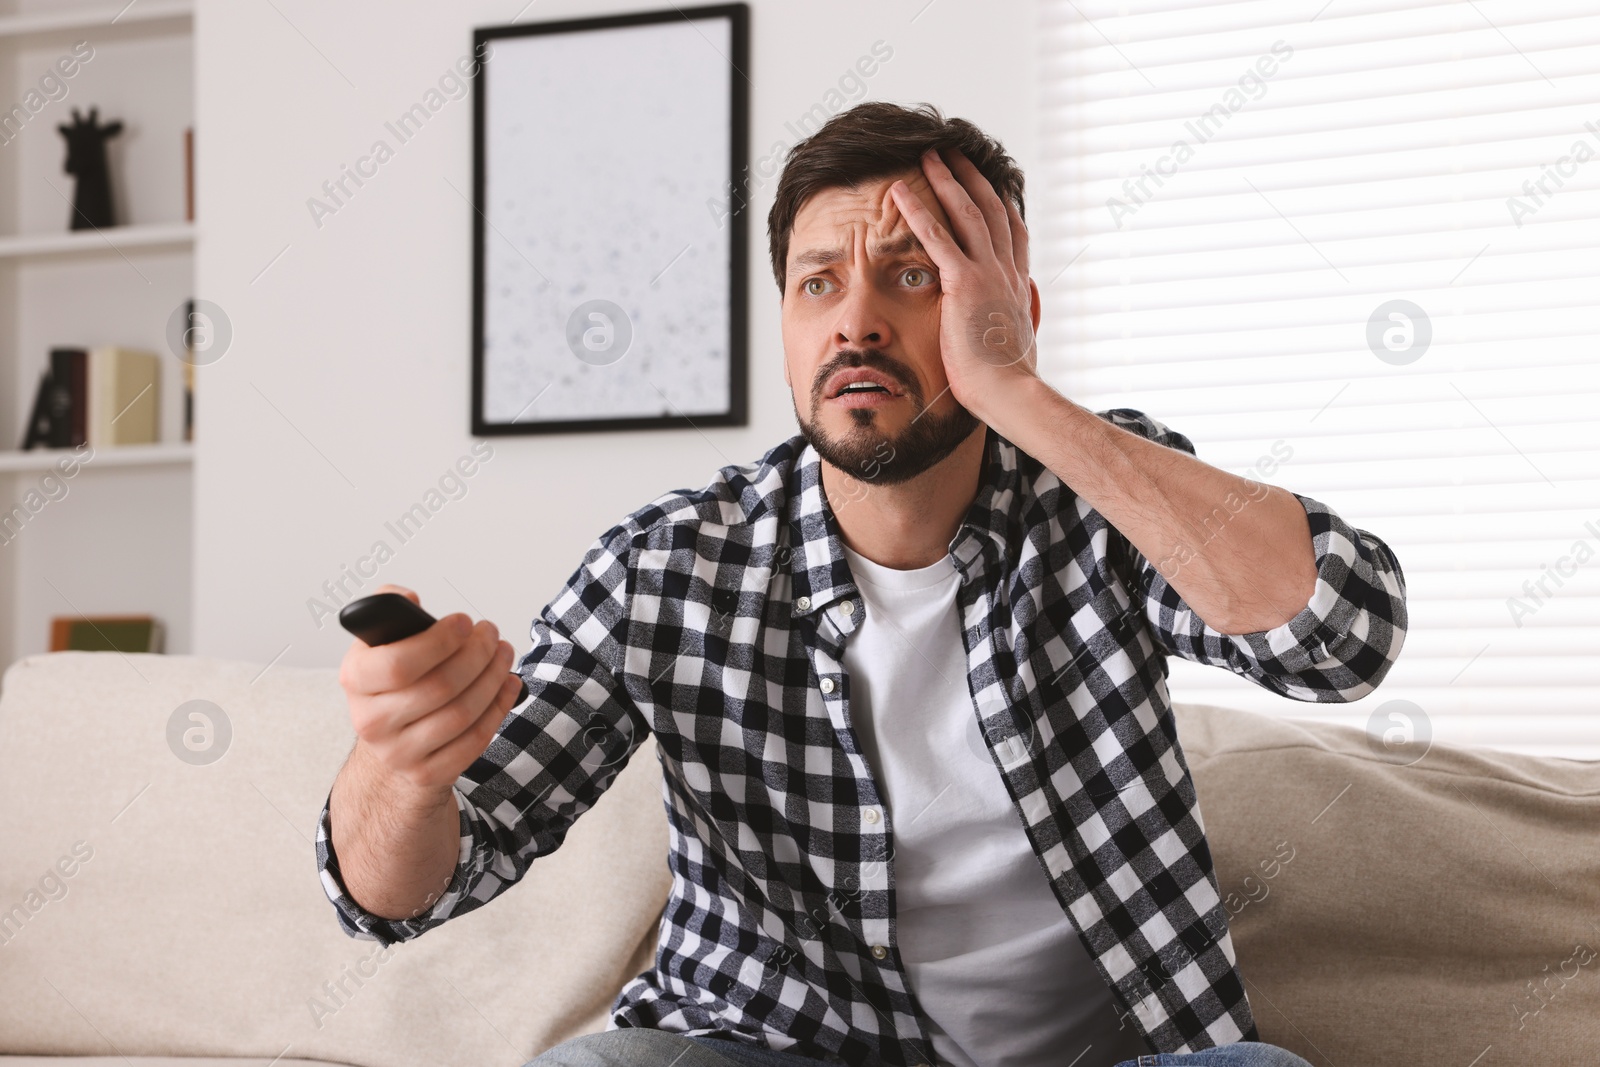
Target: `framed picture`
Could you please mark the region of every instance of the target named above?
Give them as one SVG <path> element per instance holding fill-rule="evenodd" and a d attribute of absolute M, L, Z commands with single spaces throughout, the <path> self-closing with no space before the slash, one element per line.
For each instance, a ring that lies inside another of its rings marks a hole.
<path fill-rule="evenodd" d="M 472 433 L 482 435 L 745 425 L 747 420 L 746 211 L 741 178 L 748 164 L 749 5 L 741 3 L 476 29 L 475 52 L 484 58 L 474 103 L 474 273 Z"/>

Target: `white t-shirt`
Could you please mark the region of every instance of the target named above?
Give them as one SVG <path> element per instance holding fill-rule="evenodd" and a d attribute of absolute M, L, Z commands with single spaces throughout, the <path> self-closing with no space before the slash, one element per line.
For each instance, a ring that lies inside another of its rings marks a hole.
<path fill-rule="evenodd" d="M 926 568 L 894 571 L 845 548 L 846 557 L 865 604 L 858 628 L 845 644 L 843 659 L 850 681 L 850 716 L 889 810 L 897 938 L 912 988 L 933 1023 L 933 1047 L 941 1062 L 956 1067 L 1105 1067 L 1149 1053 L 1130 1021 L 1121 1026 L 1115 1002 L 1055 897 L 981 733 L 967 683 L 957 595 L 959 577 L 949 556 Z"/>

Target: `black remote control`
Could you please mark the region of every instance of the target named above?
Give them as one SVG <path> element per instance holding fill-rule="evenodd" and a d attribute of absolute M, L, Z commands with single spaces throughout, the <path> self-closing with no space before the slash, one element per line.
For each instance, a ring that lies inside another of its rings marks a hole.
<path fill-rule="evenodd" d="M 432 615 L 403 595 L 391 592 L 374 594 L 352 601 L 340 610 L 339 619 L 342 626 L 370 646 L 377 646 L 395 642 L 425 631 L 437 621 Z M 528 696 L 526 682 L 518 675 L 521 692 L 515 704 L 521 704 Z"/>
<path fill-rule="evenodd" d="M 343 607 L 338 617 L 342 626 L 370 646 L 378 646 L 401 640 L 426 630 L 437 621 L 431 614 L 401 594 L 389 592 L 370 595 L 353 601 Z"/>

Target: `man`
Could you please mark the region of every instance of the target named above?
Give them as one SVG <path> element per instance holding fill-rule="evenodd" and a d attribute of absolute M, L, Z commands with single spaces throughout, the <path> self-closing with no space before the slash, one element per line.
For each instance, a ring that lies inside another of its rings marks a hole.
<path fill-rule="evenodd" d="M 768 225 L 781 301 L 785 372 L 802 432 L 750 465 L 724 468 L 704 490 L 669 492 L 604 533 L 532 627 L 533 645 L 514 665 L 530 693 L 518 707 L 510 644 L 459 614 L 390 647 L 351 646 L 340 673 L 359 740 L 331 790 L 317 842 L 325 887 L 349 933 L 406 940 L 490 900 L 556 847 L 652 731 L 665 777 L 673 889 L 654 967 L 623 987 L 607 1030 L 551 1048 L 535 1063 L 797 1067 L 810 1063 L 1056 1067 L 1143 1063 L 1304 1065 L 1300 1057 L 1258 1042 L 1164 681 L 1169 653 L 1224 667 L 1295 700 L 1344 701 L 1370 693 L 1400 653 L 1405 625 L 1403 572 L 1387 546 L 1314 500 L 1234 476 L 1199 461 L 1188 439 L 1135 410 L 1085 411 L 1035 374 L 1039 292 L 1030 278 L 1021 173 L 993 139 L 935 110 L 866 102 L 834 118 L 788 156 Z"/>

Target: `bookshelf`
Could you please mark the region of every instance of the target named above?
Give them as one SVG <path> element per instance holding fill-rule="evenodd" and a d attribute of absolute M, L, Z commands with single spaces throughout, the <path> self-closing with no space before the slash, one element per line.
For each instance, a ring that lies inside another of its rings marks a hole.
<path fill-rule="evenodd" d="M 82 35 L 82 31 L 93 31 L 99 39 L 120 39 L 166 28 L 186 32 L 193 13 L 193 0 L 142 0 L 136 3 L 121 0 L 113 3 L 58 4 L 40 5 L 38 9 L 15 14 L 0 15 L 0 39 L 32 43 Z"/>
<path fill-rule="evenodd" d="M 186 222 L 152 225 L 129 225 L 101 231 L 65 231 L 58 233 L 25 234 L 0 237 L 0 260 L 17 260 L 72 255 L 111 255 L 121 251 L 163 248 L 183 248 L 192 246 L 194 239 L 194 225 Z"/>
<path fill-rule="evenodd" d="M 0 119 L 36 91 L 24 120 L 0 129 L 0 397 L 0 667 L 48 647 L 50 617 L 71 614 L 153 614 L 163 621 L 169 654 L 190 650 L 193 444 L 183 441 L 184 368 L 165 343 L 168 318 L 194 293 L 197 225 L 186 219 L 183 131 L 194 124 L 194 0 L 0 0 Z M 144 349 L 162 355 L 158 444 L 95 448 L 89 461 L 72 464 L 73 449 L 19 449 L 38 381 L 52 347 L 106 344 Z M 118 225 L 98 231 L 69 231 L 73 178 L 62 171 L 66 144 L 55 128 L 93 105 L 104 121 L 121 119 L 124 131 L 107 144 Z M 54 66 L 82 43 L 93 51 L 68 78 Z M 50 93 L 37 93 L 54 70 Z"/>
<path fill-rule="evenodd" d="M 112 449 L 103 449 L 95 451 L 91 464 L 96 467 L 133 467 L 188 464 L 192 462 L 193 448 L 192 444 L 180 442 L 171 444 L 127 445 Z M 10 474 L 45 471 L 56 467 L 58 463 L 74 454 L 72 449 L 48 448 L 36 448 L 29 451 L 0 452 L 0 474 Z"/>

